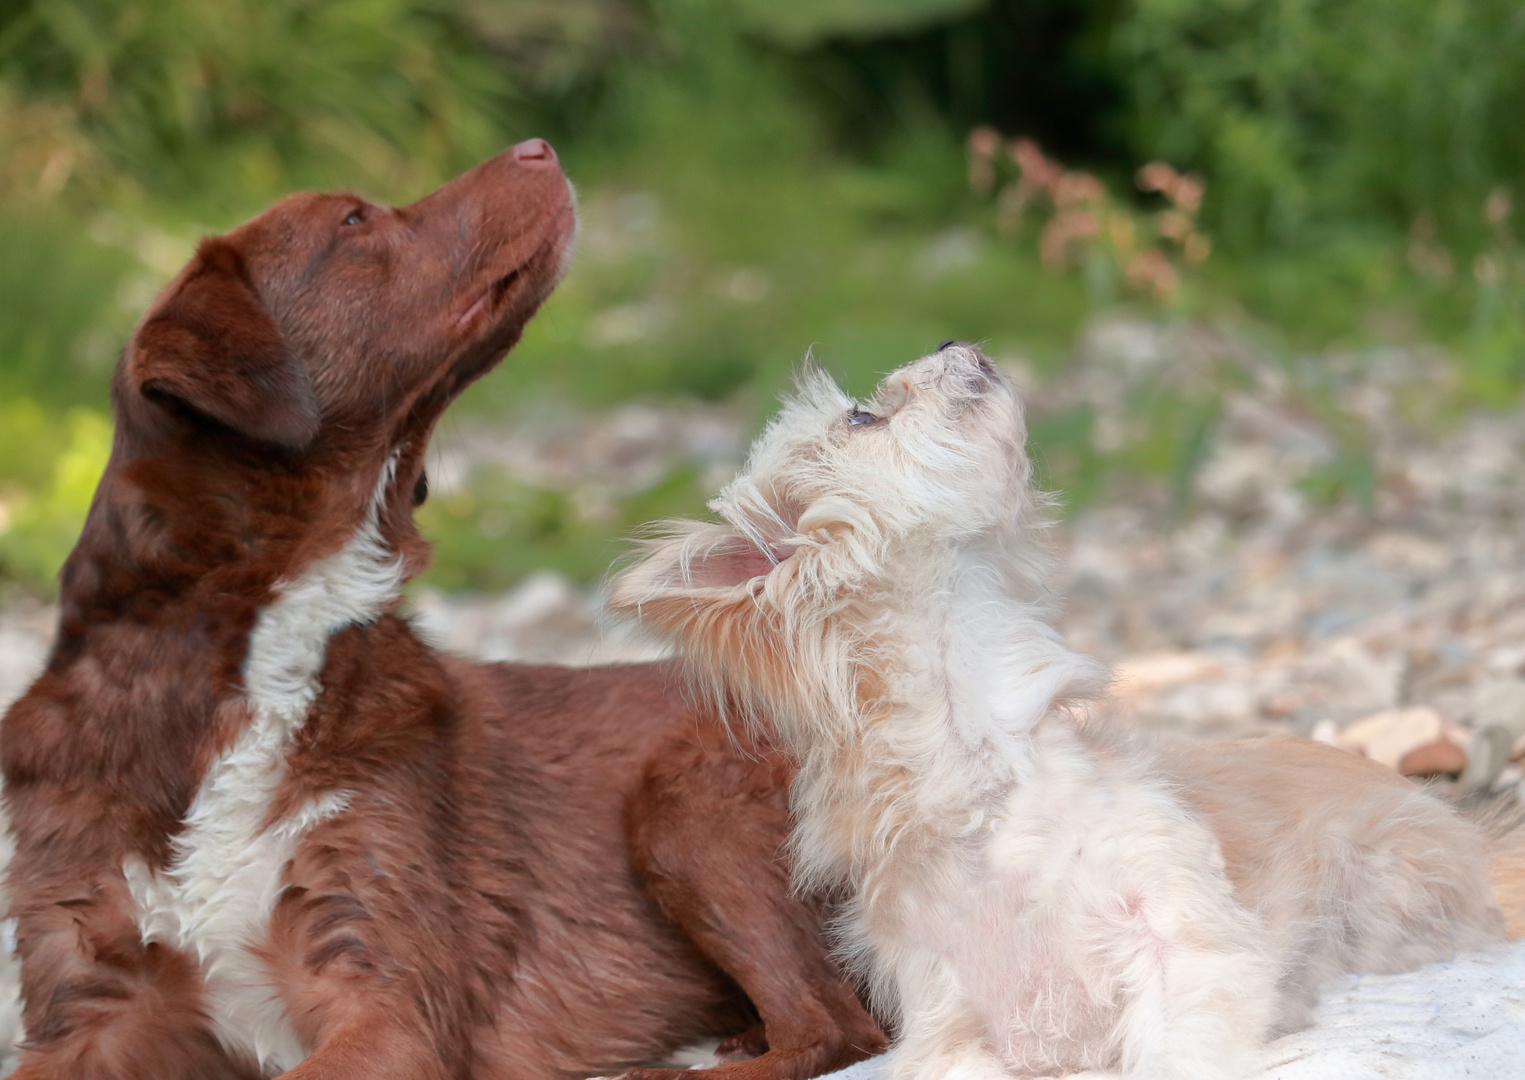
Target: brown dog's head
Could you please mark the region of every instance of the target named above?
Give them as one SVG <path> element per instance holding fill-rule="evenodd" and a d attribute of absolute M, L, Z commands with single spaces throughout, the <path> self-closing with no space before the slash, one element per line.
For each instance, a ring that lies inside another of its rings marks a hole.
<path fill-rule="evenodd" d="M 307 556 L 335 546 L 351 531 L 389 458 L 396 464 L 381 513 L 383 534 L 417 569 L 425 554 L 411 529 L 411 505 L 428 437 L 444 406 L 518 341 L 525 324 L 565 272 L 575 231 L 574 197 L 549 144 L 535 138 L 518 145 L 409 206 L 385 208 L 351 194 L 296 194 L 224 236 L 208 238 L 143 318 L 126 349 L 114 383 L 119 433 L 107 482 L 118 481 L 117 500 L 149 507 L 142 520 L 173 531 L 176 505 L 197 497 L 240 518 L 284 505 L 312 519 Z M 228 523 L 247 536 L 292 530 L 269 520 Z"/>
<path fill-rule="evenodd" d="M 384 208 L 353 194 L 294 195 L 226 236 L 209 238 L 142 320 L 125 355 L 120 390 L 143 395 L 191 424 L 209 424 L 291 450 L 307 450 L 325 427 L 365 425 L 405 412 L 422 399 L 447 399 L 516 344 L 524 324 L 562 275 L 575 220 L 572 195 L 550 146 L 538 139 L 518 145 L 408 207 Z"/>

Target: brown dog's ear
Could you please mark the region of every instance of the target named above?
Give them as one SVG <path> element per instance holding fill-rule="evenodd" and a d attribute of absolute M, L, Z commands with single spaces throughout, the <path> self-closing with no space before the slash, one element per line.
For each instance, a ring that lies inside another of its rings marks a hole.
<path fill-rule="evenodd" d="M 251 438 L 295 449 L 305 448 L 319 432 L 319 410 L 310 377 L 259 300 L 237 250 L 221 239 L 203 241 L 194 266 L 173 294 L 148 319 L 136 335 L 128 375 L 137 390 L 151 400 L 175 402 Z"/>

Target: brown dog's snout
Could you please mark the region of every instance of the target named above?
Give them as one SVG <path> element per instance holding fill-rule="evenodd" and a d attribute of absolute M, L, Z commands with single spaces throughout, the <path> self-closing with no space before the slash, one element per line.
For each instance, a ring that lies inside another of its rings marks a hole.
<path fill-rule="evenodd" d="M 526 163 L 556 164 L 558 159 L 554 149 L 542 138 L 532 138 L 515 145 L 511 151 L 516 161 Z"/>

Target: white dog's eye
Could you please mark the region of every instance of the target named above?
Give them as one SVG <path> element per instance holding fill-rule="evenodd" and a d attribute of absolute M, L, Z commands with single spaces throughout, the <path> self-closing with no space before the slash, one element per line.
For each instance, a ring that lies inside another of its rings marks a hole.
<path fill-rule="evenodd" d="M 848 420 L 851 425 L 856 426 L 862 426 L 874 424 L 882 418 L 872 413 L 857 409 L 853 409 L 848 414 Z"/>

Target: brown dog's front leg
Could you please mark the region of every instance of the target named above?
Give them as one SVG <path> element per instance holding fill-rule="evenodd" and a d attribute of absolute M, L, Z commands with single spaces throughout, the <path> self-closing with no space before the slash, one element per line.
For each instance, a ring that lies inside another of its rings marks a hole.
<path fill-rule="evenodd" d="M 715 746 L 694 745 L 653 767 L 631 809 L 630 834 L 633 860 L 656 901 L 714 963 L 736 980 L 755 1005 L 764 1023 L 767 1050 L 755 1058 L 695 1071 L 640 1069 L 627 1075 L 644 1080 L 805 1080 L 859 1061 L 885 1049 L 886 1038 L 831 961 L 821 936 L 818 914 L 791 896 L 787 869 L 780 853 L 788 828 L 786 797 L 790 769 L 780 760 L 764 756 L 749 761 L 721 738 Z"/>
<path fill-rule="evenodd" d="M 316 840 L 300 849 L 288 870 L 288 884 L 272 912 L 267 957 L 298 1041 L 311 1049 L 304 1061 L 280 1075 L 288 1080 L 443 1080 L 464 1075 L 469 1052 L 458 1015 L 463 994 L 446 989 L 451 970 L 429 962 L 417 951 L 432 940 L 442 949 L 448 944 L 428 921 L 431 913 L 420 910 L 412 927 L 418 934 L 403 933 L 395 911 L 388 911 L 379 896 L 353 887 L 356 883 L 338 849 Z M 331 824 L 329 839 L 344 826 Z"/>
<path fill-rule="evenodd" d="M 193 958 L 166 945 L 144 944 L 129 912 L 129 903 L 121 877 L 102 874 L 99 882 L 53 902 L 23 904 L 18 912 L 18 950 L 22 963 L 23 1018 L 27 1037 L 15 1080 L 256 1080 L 258 1070 L 228 1054 L 214 1035 L 204 1013 L 200 972 Z"/>
<path fill-rule="evenodd" d="M 372 964 L 366 956 L 353 954 L 307 968 L 300 976 L 285 980 L 287 1012 L 301 1041 L 312 1049 L 302 1062 L 280 1075 L 287 1080 L 448 1080 L 463 1073 L 447 1062 L 439 1035 L 424 1014 L 432 995 L 405 971 Z M 467 1052 L 462 1039 L 452 1040 L 452 1062 L 459 1066 Z M 310 948 L 306 960 L 314 959 Z"/>
<path fill-rule="evenodd" d="M 325 1031 L 322 1041 L 302 1063 L 282 1074 L 282 1080 L 450 1080 L 452 1074 L 427 1036 L 401 1019 L 414 1013 L 411 1002 L 369 1001 L 349 1009 L 350 1016 Z"/>

